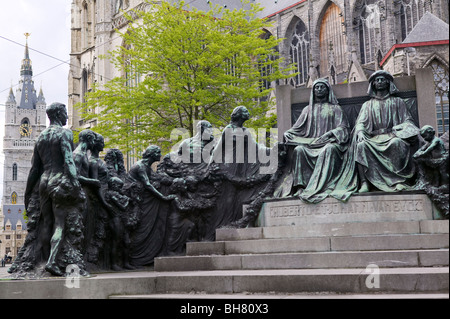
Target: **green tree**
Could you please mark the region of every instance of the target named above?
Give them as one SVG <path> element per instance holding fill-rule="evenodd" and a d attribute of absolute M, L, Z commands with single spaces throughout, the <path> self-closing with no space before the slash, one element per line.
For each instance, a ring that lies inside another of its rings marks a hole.
<path fill-rule="evenodd" d="M 114 78 L 101 88 L 97 86 L 86 96 L 85 103 L 78 105 L 86 120 L 97 118 L 97 126 L 93 129 L 106 137 L 107 147 L 114 147 L 126 152 L 135 149 L 143 149 L 152 142 L 166 150 L 176 142 L 169 139 L 171 131 L 176 128 L 186 129 L 192 137 L 196 120 L 209 120 L 216 128 L 223 128 L 229 121 L 231 112 L 237 105 L 246 105 L 253 118 L 245 125 L 249 127 L 272 127 L 276 121 L 276 115 L 265 115 L 274 102 L 267 99 L 271 89 L 262 86 L 262 81 L 272 81 L 292 76 L 290 67 L 283 67 L 276 48 L 281 40 L 274 37 L 263 37 L 264 29 L 270 27 L 269 22 L 256 16 L 263 9 L 257 4 L 244 0 L 240 9 L 230 10 L 217 5 L 206 12 L 190 7 L 183 2 L 171 3 L 164 1 L 159 5 L 154 5 L 151 10 L 125 13 L 130 22 L 128 30 L 120 35 L 126 44 L 111 52 L 108 57 L 125 76 Z M 95 113 L 89 111 L 95 108 L 100 111 Z M 260 72 L 263 68 L 271 72 Z"/>

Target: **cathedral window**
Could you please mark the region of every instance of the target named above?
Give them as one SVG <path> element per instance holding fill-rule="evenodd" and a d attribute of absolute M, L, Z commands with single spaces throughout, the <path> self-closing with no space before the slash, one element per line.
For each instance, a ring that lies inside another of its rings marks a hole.
<path fill-rule="evenodd" d="M 434 78 L 435 86 L 435 94 L 437 121 L 437 129 L 438 135 L 442 135 L 449 130 L 449 70 L 441 62 L 435 59 L 429 65 L 432 69 Z"/>
<path fill-rule="evenodd" d="M 13 181 L 17 181 L 17 177 L 18 167 L 16 163 L 14 163 L 12 167 L 12 179 Z"/>
<path fill-rule="evenodd" d="M 261 63 L 260 68 L 259 66 L 261 76 L 264 80 L 261 80 L 261 90 L 265 90 L 270 88 L 271 87 L 271 83 L 265 79 L 263 78 L 270 75 L 273 71 L 272 67 L 269 63 L 269 65 L 265 65 L 264 63 Z M 267 32 L 265 32 L 263 36 L 264 39 L 269 39 L 272 35 L 271 33 Z M 275 59 L 276 58 L 272 56 L 268 56 L 266 61 L 271 61 Z"/>
<path fill-rule="evenodd" d="M 93 21 L 93 15 L 94 11 L 92 7 L 94 5 L 91 3 L 88 4 L 85 0 L 82 5 L 82 31 L 83 45 L 83 49 L 86 49 L 93 45 L 93 38 L 94 34 L 93 30 L 94 26 Z"/>
<path fill-rule="evenodd" d="M 347 50 L 346 36 L 344 33 L 344 18 L 342 12 L 336 4 L 331 3 L 323 16 L 320 28 L 319 42 L 320 44 L 320 76 L 325 77 L 330 74 L 331 71 L 335 72 L 336 76 L 347 71 L 347 58 L 346 60 Z M 331 83 L 335 82 L 337 78 L 331 78 Z"/>
<path fill-rule="evenodd" d="M 305 85 L 308 79 L 310 47 L 310 40 L 308 31 L 304 23 L 300 20 L 296 23 L 290 46 L 290 55 L 291 63 L 295 63 L 296 67 L 296 73 L 298 73 L 290 82 L 295 86 Z"/>
<path fill-rule="evenodd" d="M 126 82 L 125 84 L 127 88 L 137 87 L 141 81 L 141 73 L 137 70 L 135 65 L 131 61 L 131 60 L 128 56 L 124 56 L 124 65 L 123 69 L 124 71 L 123 75 L 125 78 Z M 140 151 L 135 149 L 127 151 L 126 157 L 126 164 L 128 169 L 137 161 Z M 136 134 L 139 134 L 140 129 L 138 124 L 140 119 L 137 115 L 133 117 L 125 120 L 126 123 L 132 127 L 136 127 Z M 124 48 L 128 50 L 132 49 L 132 46 L 127 44 L 123 44 Z"/>
<path fill-rule="evenodd" d="M 126 86 L 129 87 L 137 87 L 140 82 L 141 78 L 141 74 L 136 70 L 135 66 L 131 63 L 130 59 L 125 59 L 125 66 L 124 68 L 125 72 Z M 126 49 L 130 51 L 131 47 L 130 45 L 126 46 Z"/>
<path fill-rule="evenodd" d="M 88 73 L 86 69 L 83 69 L 82 74 L 82 98 L 83 104 L 85 101 L 85 96 L 88 91 Z"/>
<path fill-rule="evenodd" d="M 402 41 L 404 40 L 414 27 L 423 15 L 425 10 L 427 9 L 426 5 L 426 1 L 418 0 L 401 0 L 400 5 L 400 19 L 401 33 Z"/>
<path fill-rule="evenodd" d="M 116 14 L 120 12 L 121 9 L 122 11 L 123 1 L 124 0 L 116 0 L 115 3 L 115 12 Z"/>
<path fill-rule="evenodd" d="M 357 21 L 358 27 L 358 34 L 361 64 L 365 64 L 377 61 L 381 43 L 381 12 L 376 0 L 364 0 L 360 7 L 361 9 Z"/>

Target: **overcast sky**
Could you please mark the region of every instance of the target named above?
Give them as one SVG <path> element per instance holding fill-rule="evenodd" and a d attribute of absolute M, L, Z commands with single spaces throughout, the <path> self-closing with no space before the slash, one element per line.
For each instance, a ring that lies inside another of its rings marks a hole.
<path fill-rule="evenodd" d="M 4 117 L 5 105 L 11 85 L 15 94 L 20 75 L 20 69 L 25 49 L 25 32 L 31 33 L 28 42 L 32 63 L 35 88 L 38 93 L 42 86 L 47 105 L 56 102 L 61 102 L 67 105 L 70 44 L 70 18 L 71 0 L 0 0 L 0 182 L 0 197 L 3 192 L 3 170 L 4 160 L 3 151 Z M 60 62 L 67 61 L 67 63 Z"/>

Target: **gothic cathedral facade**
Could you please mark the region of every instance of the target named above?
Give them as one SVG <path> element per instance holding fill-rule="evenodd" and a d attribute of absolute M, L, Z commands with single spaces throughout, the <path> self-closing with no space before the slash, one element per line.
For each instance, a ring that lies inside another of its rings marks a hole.
<path fill-rule="evenodd" d="M 273 36 L 284 39 L 278 47 L 281 56 L 287 61 L 296 63 L 298 74 L 286 82 L 293 87 L 309 87 L 316 78 L 327 78 L 333 84 L 339 84 L 364 81 L 375 71 L 382 68 L 397 76 L 414 75 L 416 69 L 428 67 L 432 69 L 436 86 L 436 108 L 441 110 L 437 115 L 440 135 L 448 130 L 449 39 L 448 34 L 449 12 L 448 0 L 255 0 L 264 8 L 259 17 L 273 21 L 273 27 L 265 31 L 267 37 Z M 78 102 L 82 102 L 85 94 L 92 89 L 94 83 L 101 85 L 115 77 L 126 77 L 130 86 L 136 79 L 128 74 L 121 74 L 108 60 L 98 58 L 124 43 L 117 31 L 126 32 L 128 22 L 122 13 L 133 9 L 144 10 L 153 5 L 157 5 L 159 1 L 125 0 L 72 0 L 72 33 L 71 66 L 69 77 L 69 125 L 76 130 L 95 126 L 95 121 L 87 123 L 74 107 Z M 224 5 L 231 9 L 240 5 L 240 0 L 191 0 L 188 5 L 207 11 L 209 3 Z M 266 84 L 276 86 L 275 82 Z"/>

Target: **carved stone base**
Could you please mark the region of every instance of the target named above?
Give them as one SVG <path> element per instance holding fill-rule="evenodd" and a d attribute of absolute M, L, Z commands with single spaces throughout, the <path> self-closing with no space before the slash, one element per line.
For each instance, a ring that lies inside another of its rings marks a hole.
<path fill-rule="evenodd" d="M 374 193 L 354 195 L 345 203 L 332 198 L 328 198 L 317 204 L 312 204 L 306 203 L 296 198 L 267 200 L 264 204 L 256 224 L 257 227 L 298 225 L 322 223 L 357 222 L 400 221 L 410 221 L 439 219 L 440 214 L 434 206 L 426 194 L 414 192 L 402 192 L 389 194 L 383 193 Z"/>

